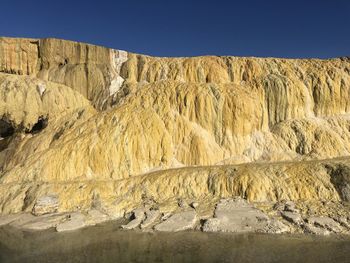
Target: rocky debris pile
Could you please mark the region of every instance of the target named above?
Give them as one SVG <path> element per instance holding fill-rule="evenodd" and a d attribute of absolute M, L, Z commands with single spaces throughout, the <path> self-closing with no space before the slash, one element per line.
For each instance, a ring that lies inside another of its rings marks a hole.
<path fill-rule="evenodd" d="M 217 202 L 214 208 L 208 208 L 211 214 L 202 211 L 199 207 L 204 207 L 203 203 L 191 202 L 196 205 L 183 205 L 185 201 L 181 202 L 182 206 L 176 200 L 176 208 L 170 211 L 164 211 L 162 206 L 155 208 L 152 206 L 145 206 L 135 209 L 130 213 L 126 213 L 125 218 L 129 221 L 125 224 L 119 226 L 123 229 L 128 230 L 137 229 L 141 231 L 153 231 L 174 232 L 188 230 L 198 230 L 208 232 L 224 232 L 241 233 L 254 232 L 274 234 L 291 233 L 300 233 L 321 235 L 338 234 L 350 234 L 350 218 L 349 209 L 343 206 L 343 211 L 338 207 L 334 207 L 325 214 L 317 214 L 305 212 L 312 209 L 303 203 L 298 203 L 298 209 L 295 202 L 289 201 L 284 201 L 271 204 L 251 203 L 241 197 L 236 197 L 228 199 L 222 199 Z M 40 214 L 36 213 L 25 213 L 2 216 L 0 218 L 0 226 L 6 225 L 27 230 L 42 230 L 51 228 L 55 228 L 57 232 L 70 231 L 116 219 L 115 216 L 110 215 L 101 210 L 95 208 L 85 212 L 59 213 Z M 39 202 L 43 211 L 49 211 L 42 204 L 53 204 L 49 202 Z M 339 215 L 334 215 L 339 211 Z M 341 210 L 335 211 L 336 208 Z"/>

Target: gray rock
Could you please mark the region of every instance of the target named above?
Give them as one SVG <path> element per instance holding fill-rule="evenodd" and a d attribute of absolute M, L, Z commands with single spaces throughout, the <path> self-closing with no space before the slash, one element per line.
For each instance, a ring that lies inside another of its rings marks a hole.
<path fill-rule="evenodd" d="M 0 226 L 7 225 L 18 219 L 25 214 L 23 213 L 17 213 L 19 214 L 14 214 L 4 215 L 0 216 Z"/>
<path fill-rule="evenodd" d="M 329 217 L 323 216 L 314 216 L 309 218 L 308 217 L 307 221 L 309 224 L 318 228 L 322 228 L 335 233 L 340 233 L 344 230 L 343 229 L 338 222 Z"/>
<path fill-rule="evenodd" d="M 335 219 L 334 217 L 334 220 L 338 222 L 341 226 L 346 228 L 346 229 L 350 230 L 350 224 L 346 217 L 341 217 L 337 218 Z"/>
<path fill-rule="evenodd" d="M 295 203 L 292 201 L 286 201 L 285 204 L 284 211 L 287 211 L 295 213 L 299 213 L 299 211 L 300 210 L 296 209 Z"/>
<path fill-rule="evenodd" d="M 162 215 L 161 220 L 164 221 L 168 219 L 172 214 L 173 213 L 170 212 L 166 213 L 162 213 Z"/>
<path fill-rule="evenodd" d="M 306 233 L 318 235 L 329 235 L 330 233 L 331 232 L 326 229 L 317 227 L 316 227 L 313 225 L 309 224 L 305 224 L 304 227 L 305 234 Z"/>
<path fill-rule="evenodd" d="M 67 216 L 66 214 L 56 214 L 54 215 L 45 215 L 36 217 L 32 220 L 22 225 L 21 228 L 29 230 L 44 230 L 56 227 L 57 225 L 65 220 Z"/>
<path fill-rule="evenodd" d="M 131 221 L 126 225 L 124 225 L 120 226 L 124 229 L 133 229 L 139 226 L 145 218 L 145 210 L 142 208 L 134 210 L 132 214 L 133 214 L 133 220 Z"/>
<path fill-rule="evenodd" d="M 142 229 L 146 228 L 150 226 L 158 219 L 160 215 L 160 211 L 158 210 L 149 210 L 147 211 L 146 212 L 146 219 L 142 222 L 141 226 L 141 230 Z"/>
<path fill-rule="evenodd" d="M 192 211 L 181 212 L 173 215 L 165 221 L 155 226 L 155 230 L 157 231 L 174 232 L 186 230 L 194 228 L 197 221 L 197 217 L 196 212 L 192 210 Z"/>
<path fill-rule="evenodd" d="M 29 213 L 23 213 L 23 214 L 10 223 L 10 225 L 17 228 L 20 228 L 24 225 L 32 221 L 36 218 L 35 216 Z"/>
<path fill-rule="evenodd" d="M 68 220 L 64 221 L 66 222 L 61 223 L 56 226 L 56 231 L 59 232 L 76 230 L 82 228 L 86 226 L 86 222 L 85 221 L 86 217 L 81 213 L 80 212 L 76 212 L 71 214 L 70 213 Z"/>
<path fill-rule="evenodd" d="M 298 226 L 302 225 L 304 222 L 300 214 L 293 212 L 288 211 L 285 211 L 281 212 L 282 217 L 286 220 L 292 223 L 297 225 Z"/>
<path fill-rule="evenodd" d="M 58 211 L 59 205 L 59 201 L 57 196 L 55 195 L 49 195 L 47 196 L 43 196 L 38 199 L 35 204 L 33 208 L 32 213 L 35 215 L 41 215 L 45 214 L 54 213 Z"/>
<path fill-rule="evenodd" d="M 284 211 L 285 207 L 285 203 L 280 201 L 276 203 L 275 204 L 273 207 L 274 210 L 279 211 Z"/>
<path fill-rule="evenodd" d="M 261 211 L 245 200 L 240 198 L 235 199 L 221 200 L 217 205 L 214 214 L 214 218 L 209 219 L 204 223 L 203 227 L 203 231 L 208 232 L 251 232 L 262 231 L 268 226 L 269 220 L 268 216 Z"/>
<path fill-rule="evenodd" d="M 282 212 L 283 211 L 287 211 L 297 213 L 299 213 L 299 211 L 296 207 L 295 203 L 292 201 L 280 201 L 276 203 L 273 208 L 274 210 Z"/>
<path fill-rule="evenodd" d="M 290 227 L 286 225 L 280 221 L 276 219 L 271 219 L 267 225 L 260 231 L 257 232 L 259 232 L 272 234 L 276 234 L 289 233 L 290 231 Z"/>

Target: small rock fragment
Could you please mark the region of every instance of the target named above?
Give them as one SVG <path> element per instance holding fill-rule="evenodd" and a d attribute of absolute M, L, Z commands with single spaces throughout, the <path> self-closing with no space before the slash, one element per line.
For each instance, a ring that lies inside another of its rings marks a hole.
<path fill-rule="evenodd" d="M 133 211 L 133 220 L 131 221 L 126 225 L 124 225 L 120 226 L 124 229 L 133 229 L 137 227 L 141 224 L 145 217 L 145 210 L 141 208 Z"/>
<path fill-rule="evenodd" d="M 172 214 L 171 212 L 166 212 L 168 213 L 162 213 L 162 215 L 161 220 L 164 221 L 168 219 Z"/>
<path fill-rule="evenodd" d="M 193 202 L 189 205 L 193 208 L 195 209 L 200 205 L 196 202 Z"/>

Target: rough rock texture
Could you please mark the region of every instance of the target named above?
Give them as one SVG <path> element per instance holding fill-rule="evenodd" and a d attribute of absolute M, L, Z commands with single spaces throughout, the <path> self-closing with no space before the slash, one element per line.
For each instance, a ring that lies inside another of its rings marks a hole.
<path fill-rule="evenodd" d="M 59 206 L 59 202 L 58 197 L 54 195 L 49 195 L 51 196 L 45 196 L 38 198 L 33 208 L 32 214 L 33 213 L 35 215 L 40 215 L 57 212 Z"/>
<path fill-rule="evenodd" d="M 149 210 L 147 211 L 146 212 L 146 217 L 145 219 L 140 226 L 142 230 L 143 229 L 146 228 L 152 225 L 158 219 L 160 215 L 160 211 L 158 210 Z"/>
<path fill-rule="evenodd" d="M 269 223 L 269 217 L 260 210 L 256 208 L 245 200 L 240 198 L 236 200 L 221 200 L 215 209 L 214 218 L 208 219 L 205 223 L 203 227 L 203 231 L 208 232 L 257 232 L 262 230 L 268 227 Z M 275 222 L 273 226 L 278 226 Z"/>
<path fill-rule="evenodd" d="M 122 225 L 122 228 L 125 229 L 134 229 L 140 226 L 140 225 L 145 218 L 145 210 L 141 208 L 133 211 L 132 220 L 126 225 Z"/>
<path fill-rule="evenodd" d="M 197 220 L 197 216 L 195 211 L 186 211 L 184 212 L 178 213 L 170 217 L 163 222 L 155 226 L 155 231 L 172 232 L 182 231 L 184 230 L 193 229 L 195 225 Z"/>
<path fill-rule="evenodd" d="M 348 57 L 328 60 L 220 57 L 214 56 L 187 58 L 161 58 L 147 56 L 80 43 L 55 39 L 28 39 L 0 38 L 0 214 L 30 212 L 41 197 L 55 193 L 59 201 L 58 212 L 81 211 L 97 208 L 110 216 L 119 217 L 146 203 L 169 209 L 181 198 L 190 202 L 239 196 L 255 202 L 290 200 L 299 201 L 350 201 L 350 61 Z"/>

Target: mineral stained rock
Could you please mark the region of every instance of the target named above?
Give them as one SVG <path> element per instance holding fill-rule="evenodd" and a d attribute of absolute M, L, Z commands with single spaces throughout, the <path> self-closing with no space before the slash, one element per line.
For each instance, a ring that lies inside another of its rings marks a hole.
<path fill-rule="evenodd" d="M 244 58 L 210 56 L 187 58 L 167 58 L 153 57 L 76 42 L 54 39 L 0 38 L 0 215 L 24 212 L 44 213 L 57 210 L 58 213 L 89 210 L 98 207 L 108 218 L 122 216 L 147 203 L 169 211 L 178 200 L 185 200 L 189 204 L 195 200 L 203 207 L 200 201 L 240 196 L 252 202 L 302 201 L 325 201 L 338 202 L 350 200 L 350 58 L 321 59 L 307 59 Z M 59 202 L 47 202 L 41 198 L 53 194 Z M 83 220 L 77 219 L 77 224 L 84 224 Z"/>
<path fill-rule="evenodd" d="M 45 196 L 38 198 L 33 208 L 32 214 L 33 213 L 35 215 L 40 215 L 57 212 L 59 205 L 59 201 L 56 195 L 50 195 L 49 196 Z"/>

